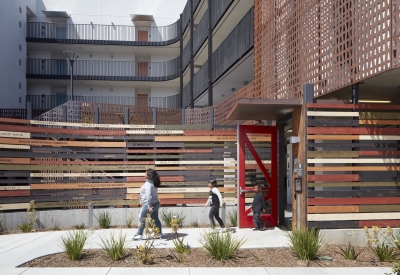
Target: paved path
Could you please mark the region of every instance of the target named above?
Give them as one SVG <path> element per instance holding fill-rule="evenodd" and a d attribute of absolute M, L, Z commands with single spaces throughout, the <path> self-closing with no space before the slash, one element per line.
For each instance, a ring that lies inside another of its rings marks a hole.
<path fill-rule="evenodd" d="M 383 275 L 391 272 L 391 268 L 279 268 L 182 268 L 17 268 L 15 267 L 35 258 L 46 255 L 61 252 L 62 250 L 60 246 L 61 236 L 66 236 L 66 231 L 52 231 L 50 232 L 43 232 L 0 236 L 0 275 L 12 275 L 16 274 L 33 275 L 48 275 L 80 274 L 78 275 L 90 274 L 103 275 L 130 274 L 147 275 L 170 275 L 202 275 L 206 272 L 225 274 L 234 275 L 252 274 L 279 275 L 283 274 L 318 275 L 354 275 L 358 274 L 367 275 Z M 255 232 L 250 229 L 241 229 L 235 231 L 235 235 L 239 238 L 246 238 L 246 242 L 242 248 L 261 248 L 284 247 L 288 246 L 283 230 L 276 228 L 274 229 L 261 232 Z M 189 243 L 191 247 L 200 247 L 199 238 L 205 229 L 193 228 L 184 228 L 179 231 L 179 237 L 185 236 L 185 242 Z M 115 229 L 109 230 L 96 230 L 90 238 L 84 248 L 99 248 L 100 236 L 104 235 L 108 236 L 111 231 L 119 231 Z M 167 240 L 172 236 L 167 229 L 164 229 L 164 239 L 155 241 L 156 248 L 173 248 L 173 243 Z M 135 230 L 121 229 L 129 238 L 134 234 Z M 145 241 L 129 241 L 129 247 L 133 247 Z"/>

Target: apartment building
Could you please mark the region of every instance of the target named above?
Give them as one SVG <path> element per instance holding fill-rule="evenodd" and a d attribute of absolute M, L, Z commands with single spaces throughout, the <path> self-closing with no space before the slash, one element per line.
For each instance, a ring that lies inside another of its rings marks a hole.
<path fill-rule="evenodd" d="M 169 1 L 161 0 L 153 1 L 97 0 L 85 1 L 21 0 L 15 1 L 7 0 L 1 2 L 2 37 L 10 37 L 0 43 L 1 91 L 2 95 L 1 108 L 25 108 L 27 100 L 33 104 L 32 109 L 49 110 L 69 100 L 74 96 L 73 100 L 173 108 L 193 108 L 217 104 L 253 80 L 253 1 L 245 0 L 185 0 Z M 65 50 L 75 52 L 78 57 L 72 67 L 64 54 Z M 73 81 L 70 80 L 73 67 Z"/>

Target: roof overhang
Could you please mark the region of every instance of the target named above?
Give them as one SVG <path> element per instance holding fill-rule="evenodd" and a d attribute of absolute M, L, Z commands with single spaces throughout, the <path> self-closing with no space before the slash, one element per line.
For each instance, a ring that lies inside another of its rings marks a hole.
<path fill-rule="evenodd" d="M 61 18 L 70 18 L 70 15 L 65 11 L 54 11 L 42 10 L 43 14 L 47 15 L 46 16 L 46 17 Z"/>
<path fill-rule="evenodd" d="M 239 99 L 236 103 L 231 111 L 227 117 L 230 120 L 278 120 L 288 114 L 292 112 L 296 108 L 302 106 L 302 99 Z"/>
<path fill-rule="evenodd" d="M 131 20 L 132 21 L 136 21 L 149 22 L 153 22 L 154 20 L 154 19 L 153 15 L 147 15 L 135 14 L 130 14 Z"/>

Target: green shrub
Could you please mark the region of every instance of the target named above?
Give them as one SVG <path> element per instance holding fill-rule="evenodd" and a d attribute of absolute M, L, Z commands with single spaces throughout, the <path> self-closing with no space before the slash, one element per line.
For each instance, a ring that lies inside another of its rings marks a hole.
<path fill-rule="evenodd" d="M 183 262 L 186 261 L 186 257 L 189 252 L 190 252 L 190 248 L 189 244 L 184 245 L 184 237 L 182 237 L 182 239 L 177 238 L 172 240 L 175 247 L 175 251 L 178 253 L 177 255 L 172 252 L 173 257 L 179 262 Z"/>
<path fill-rule="evenodd" d="M 393 241 L 394 245 L 398 251 L 399 254 L 400 252 L 400 229 L 397 229 L 395 233 L 394 231 L 393 237 Z"/>
<path fill-rule="evenodd" d="M 22 232 L 27 233 L 32 231 L 34 222 L 36 221 L 37 217 L 36 213 L 35 204 L 34 200 L 31 200 L 29 206 L 28 206 L 26 214 L 24 215 L 27 221 L 20 224 L 18 226 L 21 230 Z"/>
<path fill-rule="evenodd" d="M 232 226 L 235 227 L 237 226 L 238 214 L 236 209 L 234 210 L 233 210 L 229 212 L 228 213 L 228 218 Z"/>
<path fill-rule="evenodd" d="M 82 224 L 76 224 L 74 227 L 77 229 L 85 229 L 86 226 L 84 222 L 80 223 Z"/>
<path fill-rule="evenodd" d="M 1 235 L 4 231 L 3 222 L 2 216 L 2 213 L 0 210 L 0 233 Z"/>
<path fill-rule="evenodd" d="M 342 251 L 338 253 L 343 256 L 346 260 L 356 260 L 361 253 L 363 252 L 366 247 L 365 247 L 360 251 L 357 253 L 355 252 L 355 248 L 351 245 L 350 241 L 348 245 L 346 248 L 339 247 L 339 249 Z"/>
<path fill-rule="evenodd" d="M 198 228 L 199 226 L 199 222 L 197 221 L 192 221 L 191 223 L 191 227 Z"/>
<path fill-rule="evenodd" d="M 131 213 L 130 211 L 129 216 L 126 221 L 126 223 L 125 223 L 128 228 L 131 228 L 132 226 L 133 221 L 134 219 L 132 211 Z"/>
<path fill-rule="evenodd" d="M 108 239 L 105 237 L 100 237 L 102 244 L 99 244 L 103 249 L 110 257 L 111 259 L 115 261 L 120 260 L 125 256 L 126 248 L 127 250 L 126 243 L 126 234 L 122 235 L 122 231 L 120 229 L 118 236 L 116 237 L 112 231 L 110 234 L 110 238 Z"/>
<path fill-rule="evenodd" d="M 246 240 L 244 238 L 240 239 L 233 237 L 231 232 L 224 233 L 220 233 L 213 231 L 202 231 L 199 241 L 210 255 L 213 258 L 217 260 L 224 260 L 232 258 L 239 248 L 244 244 Z"/>
<path fill-rule="evenodd" d="M 366 234 L 368 242 L 367 244 L 372 250 L 380 262 L 392 262 L 395 258 L 395 251 L 394 247 L 396 242 L 394 240 L 393 229 L 389 227 L 383 229 L 378 226 L 372 226 L 372 235 L 369 230 L 368 227 L 364 227 Z"/>
<path fill-rule="evenodd" d="M 301 229 L 290 231 L 286 231 L 285 234 L 289 241 L 291 248 L 295 253 L 301 260 L 311 260 L 315 259 L 319 250 L 322 246 L 322 238 L 318 230 L 312 228 L 310 229 Z"/>
<path fill-rule="evenodd" d="M 111 219 L 111 214 L 110 214 L 107 212 L 101 212 L 97 217 L 95 214 L 95 217 L 99 224 L 99 227 L 105 229 L 109 228 L 111 223 L 112 217 Z"/>
<path fill-rule="evenodd" d="M 57 231 L 61 230 L 60 229 L 60 228 L 59 224 L 56 220 L 53 225 L 52 230 Z"/>
<path fill-rule="evenodd" d="M 142 264 L 152 264 L 154 261 L 154 256 L 152 251 L 154 247 L 154 242 L 156 238 L 160 235 L 159 229 L 156 227 L 155 222 L 153 219 L 152 220 L 149 213 L 146 218 L 142 219 L 145 224 L 144 235 L 145 233 L 146 239 L 144 245 L 136 246 L 136 254 Z"/>
<path fill-rule="evenodd" d="M 81 256 L 83 251 L 83 248 L 87 240 L 90 236 L 91 235 L 91 231 L 76 230 L 77 231 L 69 232 L 68 233 L 67 237 L 60 237 L 62 238 L 62 242 L 61 246 L 66 253 L 69 258 L 74 261 L 80 259 Z"/>
<path fill-rule="evenodd" d="M 26 233 L 28 233 L 32 231 L 33 227 L 33 223 L 31 222 L 23 222 L 20 224 L 18 224 L 19 229 L 23 232 Z"/>
<path fill-rule="evenodd" d="M 163 210 L 161 214 L 161 218 L 163 221 L 166 227 L 171 227 L 173 220 L 176 220 L 179 225 L 179 227 L 182 227 L 186 218 L 187 217 L 182 215 L 184 214 L 176 214 L 171 211 L 169 211 Z"/>

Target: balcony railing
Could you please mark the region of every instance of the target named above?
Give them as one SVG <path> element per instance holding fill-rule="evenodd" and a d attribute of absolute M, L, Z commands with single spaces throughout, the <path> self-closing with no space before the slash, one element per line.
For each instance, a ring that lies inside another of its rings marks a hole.
<path fill-rule="evenodd" d="M 137 26 L 111 25 L 85 24 L 52 23 L 42 22 L 27 22 L 27 42 L 50 42 L 81 43 L 83 42 L 91 44 L 107 44 L 107 41 L 112 41 L 112 44 L 143 45 L 164 45 L 176 42 L 179 38 L 180 20 L 168 26 L 157 27 Z"/>
<path fill-rule="evenodd" d="M 179 58 L 164 62 L 114 61 L 88 60 L 77 60 L 74 64 L 74 79 L 87 80 L 105 80 L 128 81 L 167 81 L 179 77 L 179 69 L 180 63 Z M 27 78 L 37 78 L 46 79 L 50 78 L 55 79 L 66 79 L 70 77 L 70 66 L 66 59 L 27 59 Z"/>
<path fill-rule="evenodd" d="M 81 102 L 99 103 L 112 104 L 127 105 L 138 106 L 151 107 L 180 109 L 180 94 L 164 97 L 150 97 L 146 98 L 140 97 L 116 96 L 80 96 L 80 95 L 72 97 L 68 95 L 26 95 L 26 102 L 32 102 L 32 110 L 49 110 L 57 107 L 71 100 Z"/>

